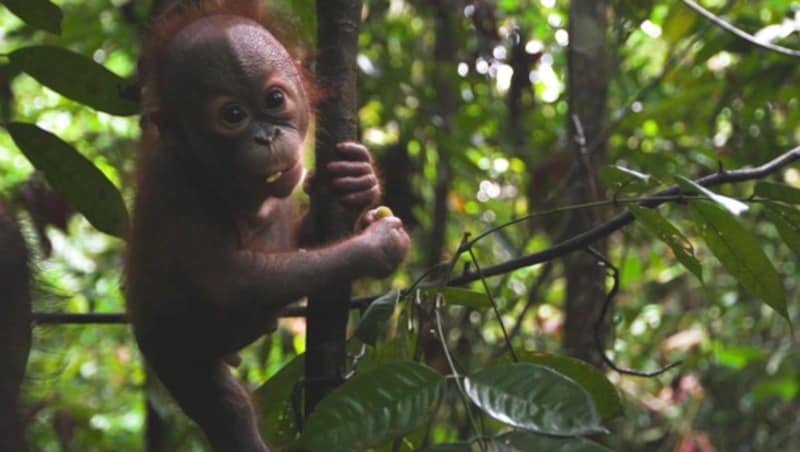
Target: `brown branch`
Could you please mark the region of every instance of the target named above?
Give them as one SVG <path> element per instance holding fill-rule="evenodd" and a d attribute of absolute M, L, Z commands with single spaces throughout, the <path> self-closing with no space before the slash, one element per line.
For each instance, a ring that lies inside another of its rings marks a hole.
<path fill-rule="evenodd" d="M 358 41 L 362 0 L 328 0 L 317 2 L 317 40 L 316 76 L 318 84 L 331 92 L 317 104 L 315 158 L 318 181 L 329 180 L 326 164 L 337 159 L 335 148 L 337 143 L 356 140 L 358 135 L 357 69 Z M 319 292 L 309 294 L 308 301 L 305 371 L 305 410 L 308 415 L 320 400 L 342 382 L 346 359 L 346 330 L 348 318 L 348 302 L 351 298 L 351 281 L 342 281 Z M 361 212 L 345 208 L 336 202 L 331 190 L 322 189 L 326 184 L 319 183 L 311 195 L 311 206 L 317 243 L 332 243 L 352 234 L 354 224 Z"/>
<path fill-rule="evenodd" d="M 50 313 L 34 312 L 32 315 L 32 326 L 47 325 L 74 324 L 123 324 L 130 323 L 126 313 Z M 307 311 L 306 306 L 292 306 L 285 308 L 280 312 L 279 317 L 284 318 L 305 317 Z"/>
<path fill-rule="evenodd" d="M 122 324 L 129 323 L 126 313 L 32 313 L 32 322 L 33 326 L 45 325 L 68 324 Z"/>
<path fill-rule="evenodd" d="M 603 362 L 612 369 L 617 372 L 626 375 L 649 378 L 656 377 L 682 364 L 682 361 L 677 361 L 653 371 L 645 372 L 632 369 L 624 368 L 615 363 L 606 353 L 603 338 L 603 324 L 607 314 L 619 290 L 620 284 L 619 270 L 608 259 L 590 246 L 586 251 L 597 259 L 607 270 L 608 274 L 612 279 L 612 286 L 606 295 L 602 305 L 601 310 L 595 322 L 593 329 L 593 336 L 596 349 Z"/>
<path fill-rule="evenodd" d="M 451 279 L 447 284 L 453 286 L 464 285 L 478 280 L 481 276 L 485 277 L 495 276 L 556 259 L 575 251 L 584 249 L 596 241 L 606 237 L 632 223 L 634 219 L 630 213 L 626 212 L 605 223 L 564 241 L 548 249 L 482 269 L 481 275 L 474 272 L 466 273 Z M 796 147 L 768 162 L 753 168 L 719 172 L 696 179 L 696 183 L 706 188 L 725 184 L 761 179 L 784 168 L 800 159 L 800 147 Z M 88 324 L 92 323 L 109 324 L 126 322 L 125 314 L 114 313 L 110 314 L 67 314 L 33 313 L 33 324 Z M 639 205 L 650 208 L 657 207 L 681 193 L 677 185 L 643 199 Z M 306 306 L 293 306 L 284 309 L 278 317 L 304 317 L 306 313 Z M 372 295 L 351 299 L 350 309 L 362 309 L 379 296 Z"/>
<path fill-rule="evenodd" d="M 510 260 L 484 269 L 482 273 L 483 277 L 495 276 L 562 257 L 575 251 L 583 249 L 596 241 L 604 238 L 630 224 L 634 221 L 633 215 L 627 212 L 617 216 L 611 220 L 566 240 L 548 249 L 519 258 Z M 705 187 L 717 186 L 722 184 L 739 182 L 760 179 L 779 170 L 800 159 L 800 147 L 797 147 L 758 167 L 731 171 L 723 171 L 696 179 L 696 183 Z M 675 196 L 681 193 L 678 186 L 674 186 L 643 199 L 639 206 L 651 208 L 656 207 L 666 202 L 662 198 L 666 196 Z M 471 272 L 452 279 L 448 284 L 456 286 L 470 283 L 480 279 L 479 275 Z"/>
<path fill-rule="evenodd" d="M 685 5 L 715 24 L 726 31 L 742 39 L 755 46 L 783 55 L 797 58 L 800 57 L 800 51 L 767 42 L 759 41 L 755 36 L 735 26 L 707 10 L 697 3 L 691 0 L 681 0 Z"/>

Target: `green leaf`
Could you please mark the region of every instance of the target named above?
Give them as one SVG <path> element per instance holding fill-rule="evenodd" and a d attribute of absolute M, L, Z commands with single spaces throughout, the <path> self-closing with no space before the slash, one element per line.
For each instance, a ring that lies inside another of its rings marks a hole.
<path fill-rule="evenodd" d="M 39 82 L 64 96 L 104 112 L 116 115 L 132 115 L 140 111 L 136 102 L 123 98 L 120 94 L 127 84 L 126 80 L 86 56 L 59 47 L 47 46 L 33 46 L 19 49 L 9 54 L 10 63 L 16 68 L 27 73 Z"/>
<path fill-rule="evenodd" d="M 59 7 L 47 0 L 0 0 L 10 11 L 21 19 L 30 26 L 56 34 L 60 34 L 63 16 L 63 12 Z"/>
<path fill-rule="evenodd" d="M 260 409 L 259 426 L 264 439 L 273 447 L 279 449 L 287 447 L 295 441 L 299 430 L 296 421 L 292 398 L 296 383 L 302 380 L 304 373 L 304 363 L 305 355 L 298 355 L 288 363 L 253 393 L 256 404 Z"/>
<path fill-rule="evenodd" d="M 426 298 L 434 299 L 438 293 L 442 293 L 445 302 L 449 305 L 459 305 L 478 310 L 483 310 L 491 308 L 491 302 L 485 293 L 454 287 L 429 287 L 421 289 Z"/>
<path fill-rule="evenodd" d="M 464 379 L 464 388 L 469 398 L 491 417 L 515 427 L 555 436 L 569 436 L 608 432 L 601 424 L 601 420 L 594 402 L 585 390 L 572 380 L 547 367 L 530 363 L 513 363 L 496 366 L 482 370 Z"/>
<path fill-rule="evenodd" d="M 780 204 L 771 202 L 766 203 L 765 213 L 775 226 L 784 242 L 796 253 L 800 254 L 800 213 L 797 209 Z"/>
<path fill-rule="evenodd" d="M 600 176 L 604 183 L 615 192 L 640 192 L 652 188 L 656 185 L 652 176 L 619 166 L 613 165 L 605 166 L 600 169 Z"/>
<path fill-rule="evenodd" d="M 697 277 L 702 283 L 702 266 L 695 256 L 693 247 L 687 237 L 683 234 L 671 223 L 656 211 L 652 209 L 645 208 L 638 206 L 630 206 L 629 209 L 636 219 L 639 224 L 646 230 L 657 237 L 669 247 L 680 263 Z"/>
<path fill-rule="evenodd" d="M 542 451 L 577 452 L 611 452 L 611 450 L 599 444 L 583 438 L 562 438 L 547 436 L 519 430 L 515 430 L 501 434 L 492 440 L 497 452 L 519 452 Z"/>
<path fill-rule="evenodd" d="M 583 361 L 574 358 L 538 352 L 529 355 L 523 355 L 525 361 L 529 361 L 539 365 L 547 367 L 561 374 L 570 378 L 585 389 L 592 398 L 602 419 L 610 419 L 623 415 L 623 406 L 617 389 L 606 377 L 601 371 Z"/>
<path fill-rule="evenodd" d="M 732 214 L 737 216 L 743 212 L 749 209 L 749 206 L 735 199 L 715 193 L 687 178 L 679 176 L 677 182 L 683 192 L 691 192 L 696 191 L 712 200 L 727 210 Z"/>
<path fill-rule="evenodd" d="M 763 251 L 761 245 L 751 233 L 739 223 L 733 215 L 716 205 L 702 202 L 690 203 L 690 211 L 701 235 L 712 252 L 730 274 L 734 276 L 741 285 L 755 296 L 761 299 L 789 321 L 783 285 L 780 277 L 772 264 Z"/>
<path fill-rule="evenodd" d="M 800 189 L 788 185 L 765 181 L 760 181 L 755 184 L 754 194 L 761 197 L 775 201 L 779 201 L 792 204 L 800 204 Z"/>
<path fill-rule="evenodd" d="M 427 424 L 444 393 L 445 381 L 442 376 L 426 366 L 413 362 L 394 362 L 356 376 L 323 399 L 309 418 L 303 433 L 302 445 L 313 451 L 349 452 L 366 449 L 399 437 Z"/>
<path fill-rule="evenodd" d="M 391 317 L 400 298 L 400 290 L 393 290 L 373 301 L 367 309 L 357 325 L 354 334 L 357 337 L 366 344 L 375 345 L 378 336 L 384 329 L 386 321 Z"/>
<path fill-rule="evenodd" d="M 67 143 L 56 136 L 31 124 L 21 123 L 11 123 L 6 126 L 13 140 L 34 167 L 43 172 L 51 186 L 60 193 L 97 229 L 111 235 L 122 237 L 128 226 L 128 214 L 121 193 L 113 184 L 95 165 Z"/>

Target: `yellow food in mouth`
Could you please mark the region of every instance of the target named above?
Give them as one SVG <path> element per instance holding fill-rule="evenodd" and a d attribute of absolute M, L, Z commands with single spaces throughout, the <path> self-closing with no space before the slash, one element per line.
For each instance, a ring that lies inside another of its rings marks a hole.
<path fill-rule="evenodd" d="M 283 175 L 283 171 L 279 171 L 275 173 L 266 177 L 266 179 L 265 179 L 267 183 L 271 183 L 276 181 Z"/>

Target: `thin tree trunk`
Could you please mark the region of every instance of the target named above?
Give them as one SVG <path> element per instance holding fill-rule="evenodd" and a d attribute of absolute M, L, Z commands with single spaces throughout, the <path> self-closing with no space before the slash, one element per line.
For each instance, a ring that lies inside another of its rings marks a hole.
<path fill-rule="evenodd" d="M 358 36 L 362 4 L 361 0 L 319 0 L 317 4 L 318 30 L 318 54 L 316 70 L 318 83 L 329 93 L 318 107 L 316 145 L 316 159 L 318 187 L 326 187 L 327 174 L 324 170 L 327 163 L 335 159 L 335 145 L 340 142 L 357 139 L 357 69 L 356 64 Z M 307 319 L 306 384 L 306 413 L 310 413 L 319 401 L 341 382 L 346 357 L 345 337 L 351 286 L 351 281 L 342 281 L 334 287 L 327 288 L 324 292 L 310 295 Z M 311 205 L 316 239 L 321 243 L 333 241 L 352 234 L 357 213 L 343 209 L 333 201 L 331 194 L 321 190 L 312 195 Z"/>
<path fill-rule="evenodd" d="M 29 253 L 18 224 L 4 204 L 0 203 L 0 450 L 18 451 L 22 452 L 28 450 L 25 437 L 25 428 L 20 411 L 20 387 L 25 375 L 27 361 L 31 346 L 31 271 L 29 265 Z"/>
<path fill-rule="evenodd" d="M 434 119 L 434 123 L 437 128 L 436 138 L 437 148 L 437 180 L 434 190 L 433 227 L 430 235 L 426 263 L 428 267 L 434 266 L 441 261 L 446 242 L 446 231 L 448 212 L 448 197 L 452 181 L 452 170 L 450 160 L 450 149 L 452 145 L 452 118 L 456 110 L 456 95 L 450 81 L 449 75 L 446 71 L 453 70 L 457 61 L 453 21 L 453 11 L 458 11 L 457 5 L 451 0 L 437 0 L 434 4 L 435 39 L 434 57 L 437 64 L 435 68 L 434 82 L 438 97 L 437 101 L 440 106 Z"/>
<path fill-rule="evenodd" d="M 608 70 L 609 65 L 606 46 L 607 10 L 607 0 L 574 0 L 570 3 L 568 68 L 569 114 L 568 118 L 569 144 L 576 169 L 566 194 L 567 203 L 579 203 L 601 199 L 603 195 L 596 175 L 598 166 L 606 159 L 606 143 L 602 136 L 607 112 Z M 567 281 L 565 327 L 563 347 L 567 353 L 599 366 L 602 362 L 593 338 L 593 326 L 599 314 L 605 294 L 605 273 L 595 258 L 586 253 L 576 252 L 566 257 L 564 261 Z M 602 211 L 583 209 L 572 214 L 565 231 L 566 237 L 574 236 L 602 220 Z M 605 244 L 597 244 L 596 248 L 602 253 L 605 248 Z"/>

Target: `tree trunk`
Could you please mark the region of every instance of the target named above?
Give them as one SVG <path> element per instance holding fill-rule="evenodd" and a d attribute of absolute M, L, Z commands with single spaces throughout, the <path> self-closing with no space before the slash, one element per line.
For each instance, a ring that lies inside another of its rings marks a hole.
<path fill-rule="evenodd" d="M 316 69 L 317 82 L 329 93 L 318 106 L 316 144 L 317 192 L 312 194 L 311 207 L 316 238 L 320 244 L 337 240 L 352 234 L 357 213 L 341 208 L 324 188 L 328 186 L 325 168 L 327 163 L 335 159 L 335 145 L 340 142 L 357 139 L 357 69 L 356 64 L 358 37 L 362 4 L 361 0 L 319 0 L 317 4 L 318 30 L 318 53 Z M 306 385 L 306 413 L 309 414 L 320 400 L 341 382 L 346 356 L 345 337 L 351 286 L 351 281 L 342 281 L 334 287 L 327 288 L 324 292 L 310 295 L 307 318 Z"/>
<path fill-rule="evenodd" d="M 434 191 L 433 224 L 426 259 L 426 266 L 431 267 L 441 262 L 446 242 L 446 230 L 448 214 L 448 197 L 452 181 L 452 169 L 450 161 L 450 149 L 452 145 L 452 118 L 456 110 L 456 96 L 450 80 L 457 63 L 453 11 L 458 11 L 458 6 L 451 0 L 436 0 L 433 4 L 436 41 L 435 39 L 434 57 L 436 62 L 434 79 L 439 107 L 433 122 L 437 129 L 436 137 L 437 155 L 437 176 Z"/>
<path fill-rule="evenodd" d="M 28 250 L 18 225 L 8 210 L 0 202 L 0 435 L 0 450 L 17 451 L 28 451 L 25 439 L 25 431 L 20 411 L 19 400 L 20 386 L 24 377 L 31 344 L 31 275 Z"/>
<path fill-rule="evenodd" d="M 573 0 L 570 5 L 568 67 L 569 113 L 567 126 L 569 131 L 569 146 L 576 170 L 566 193 L 567 204 L 588 202 L 601 199 L 603 195 L 597 177 L 597 168 L 606 158 L 605 126 L 607 110 L 608 70 L 609 65 L 606 46 L 607 0 Z M 564 348 L 567 353 L 599 366 L 602 361 L 594 342 L 593 327 L 601 309 L 605 294 L 605 272 L 597 263 L 597 259 L 586 253 L 571 253 L 564 261 L 567 282 L 565 315 Z M 565 237 L 572 237 L 602 220 L 602 213 L 598 210 L 582 209 L 573 213 L 566 226 Z M 603 254 L 605 244 L 597 244 L 596 248 Z"/>

